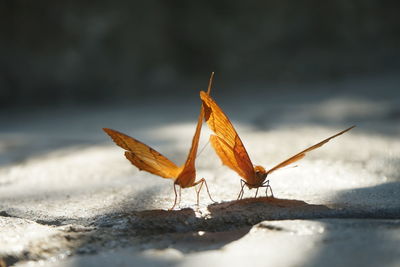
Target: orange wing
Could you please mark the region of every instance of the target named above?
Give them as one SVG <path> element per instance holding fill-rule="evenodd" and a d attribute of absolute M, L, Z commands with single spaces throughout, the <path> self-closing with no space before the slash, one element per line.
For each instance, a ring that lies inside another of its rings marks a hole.
<path fill-rule="evenodd" d="M 114 130 L 107 128 L 102 128 L 113 140 L 116 144 L 126 150 L 125 155 L 128 160 L 134 165 L 140 169 L 162 177 L 176 179 L 181 171 L 181 169 L 168 159 L 152 148 L 129 136 Z"/>
<path fill-rule="evenodd" d="M 223 164 L 227 166 L 236 172 L 242 177 L 246 177 L 246 174 L 238 164 L 236 160 L 235 159 L 234 149 L 231 148 L 224 140 L 219 137 L 215 135 L 211 135 L 210 137 L 210 141 L 215 151 L 220 158 Z"/>
<path fill-rule="evenodd" d="M 192 186 L 195 180 L 196 174 L 195 163 L 198 147 L 202 124 L 203 113 L 203 109 L 201 108 L 198 121 L 196 128 L 196 130 L 192 140 L 192 145 L 185 163 L 182 167 L 182 171 L 179 175 L 177 182 L 183 188 Z"/>
<path fill-rule="evenodd" d="M 280 168 L 284 167 L 301 159 L 305 157 L 306 153 L 313 150 L 318 148 L 322 146 L 326 143 L 330 141 L 332 139 L 350 130 L 356 126 L 353 126 L 340 132 L 316 144 L 302 151 L 286 160 L 280 163 L 274 167 L 267 171 L 268 174 Z"/>
<path fill-rule="evenodd" d="M 195 133 L 192 140 L 192 144 L 186 161 L 183 167 L 183 169 L 178 178 L 181 186 L 184 187 L 190 186 L 194 181 L 196 174 L 195 165 L 195 161 L 197 154 L 202 125 L 203 121 L 204 113 L 204 108 L 202 104 L 199 115 Z M 213 81 L 214 72 L 212 72 L 211 75 L 208 86 L 207 94 L 209 94 L 211 90 L 212 81 Z"/>
<path fill-rule="evenodd" d="M 254 183 L 255 172 L 251 161 L 243 144 L 232 124 L 222 110 L 210 96 L 204 92 L 200 92 L 200 96 L 203 102 L 206 122 L 210 128 L 217 136 L 213 137 L 210 137 L 210 141 L 216 152 L 224 164 L 235 171 L 250 184 Z"/>

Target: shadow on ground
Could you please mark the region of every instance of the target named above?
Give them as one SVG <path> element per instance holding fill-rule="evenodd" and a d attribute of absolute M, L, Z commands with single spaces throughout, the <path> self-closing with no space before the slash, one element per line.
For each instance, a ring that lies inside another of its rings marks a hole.
<path fill-rule="evenodd" d="M 249 232 L 253 225 L 265 220 L 298 219 L 316 218 L 323 217 L 331 210 L 325 206 L 308 204 L 303 201 L 271 198 L 264 197 L 255 199 L 246 199 L 213 204 L 208 206 L 208 210 L 194 210 L 189 208 L 170 211 L 160 210 L 129 211 L 122 213 L 103 215 L 91 224 L 93 228 L 89 236 L 85 234 L 86 241 L 79 244 L 74 253 L 94 253 L 115 246 L 119 247 L 134 246 L 139 250 L 148 249 L 162 249 L 173 248 L 185 253 L 219 249 L 232 242 L 241 238 Z"/>

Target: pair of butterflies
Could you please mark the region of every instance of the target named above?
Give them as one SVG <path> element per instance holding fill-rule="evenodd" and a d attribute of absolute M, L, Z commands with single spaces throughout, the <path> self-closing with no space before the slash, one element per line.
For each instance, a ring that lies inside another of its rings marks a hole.
<path fill-rule="evenodd" d="M 209 198 L 213 201 L 210 194 L 206 180 L 203 178 L 196 182 L 196 176 L 195 161 L 197 153 L 203 118 L 209 127 L 216 134 L 210 136 L 210 142 L 223 164 L 229 167 L 242 177 L 240 190 L 238 199 L 243 197 L 244 188 L 245 184 L 248 188 L 257 188 L 256 197 L 258 192 L 259 188 L 266 188 L 266 195 L 268 189 L 272 192 L 269 182 L 266 178 L 271 173 L 303 158 L 308 152 L 320 147 L 334 138 L 346 132 L 355 127 L 355 125 L 334 135 L 300 152 L 275 166 L 267 171 L 261 166 L 254 166 L 241 140 L 229 119 L 217 104 L 210 96 L 211 86 L 214 73 L 212 73 L 209 83 L 207 92 L 201 91 L 200 96 L 202 103 L 194 136 L 192 140 L 192 145 L 186 161 L 184 165 L 179 167 L 167 158 L 155 150 L 139 141 L 129 136 L 114 130 L 107 128 L 102 128 L 112 139 L 117 145 L 125 149 L 125 157 L 140 170 L 146 171 L 164 178 L 174 179 L 173 188 L 174 186 L 175 199 L 171 211 L 176 206 L 178 197 L 177 188 L 179 186 L 179 200 L 180 196 L 181 188 L 195 187 L 197 196 L 197 206 L 199 203 L 199 194 L 203 185 L 205 185 Z M 199 185 L 198 190 L 195 186 Z"/>

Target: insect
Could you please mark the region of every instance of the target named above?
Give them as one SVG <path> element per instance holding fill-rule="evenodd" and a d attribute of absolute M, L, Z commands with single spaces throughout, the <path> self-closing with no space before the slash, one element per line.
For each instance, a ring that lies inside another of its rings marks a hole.
<path fill-rule="evenodd" d="M 241 140 L 229 119 L 213 99 L 203 91 L 201 91 L 200 96 L 203 102 L 204 112 L 205 119 L 209 127 L 215 134 L 210 136 L 210 142 L 223 164 L 229 167 L 241 176 L 241 188 L 237 199 L 242 199 L 244 192 L 244 188 L 245 184 L 249 189 L 257 188 L 255 196 L 256 198 L 260 187 L 266 188 L 265 192 L 268 197 L 268 187 L 270 190 L 272 198 L 273 196 L 273 192 L 268 180 L 266 180 L 267 176 L 273 172 L 279 169 L 297 161 L 305 157 L 306 153 L 311 151 L 320 147 L 334 138 L 354 128 L 355 126 L 350 127 L 302 151 L 289 158 L 266 171 L 264 167 L 257 165 L 253 165 L 245 148 Z"/>
<path fill-rule="evenodd" d="M 195 133 L 192 140 L 192 144 L 185 163 L 184 165 L 180 167 L 158 152 L 145 144 L 129 136 L 117 131 L 107 128 L 102 128 L 112 139 L 116 144 L 126 150 L 125 153 L 125 157 L 140 170 L 143 170 L 158 176 L 175 180 L 173 184 L 175 196 L 174 204 L 170 210 L 174 209 L 177 203 L 178 195 L 176 187 L 179 186 L 179 203 L 181 198 L 181 188 L 195 187 L 197 197 L 197 205 L 199 205 L 199 194 L 204 183 L 209 197 L 214 202 L 210 194 L 206 180 L 203 178 L 196 182 L 195 180 L 196 176 L 195 162 L 204 115 L 204 108 L 201 106 Z M 207 94 L 210 93 L 213 76 L 212 72 L 209 82 Z M 196 188 L 200 183 L 198 191 Z"/>

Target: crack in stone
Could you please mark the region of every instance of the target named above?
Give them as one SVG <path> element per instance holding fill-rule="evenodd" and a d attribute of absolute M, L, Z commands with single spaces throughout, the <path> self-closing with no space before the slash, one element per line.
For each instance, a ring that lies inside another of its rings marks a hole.
<path fill-rule="evenodd" d="M 0 267 L 4 267 L 11 266 L 20 261 L 18 258 L 12 255 L 7 255 L 0 257 Z"/>
<path fill-rule="evenodd" d="M 0 211 L 0 216 L 3 217 L 9 217 L 18 218 L 18 217 L 10 215 L 10 214 L 5 211 Z"/>

